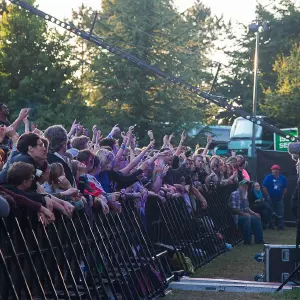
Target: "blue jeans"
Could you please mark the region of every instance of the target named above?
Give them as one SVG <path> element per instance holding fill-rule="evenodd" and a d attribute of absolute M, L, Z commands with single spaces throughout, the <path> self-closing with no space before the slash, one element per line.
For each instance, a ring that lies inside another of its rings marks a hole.
<path fill-rule="evenodd" d="M 271 202 L 271 207 L 272 207 L 274 211 L 277 215 L 282 217 L 278 222 L 278 226 L 279 228 L 283 228 L 284 226 L 284 200 L 276 201 L 275 200 Z"/>
<path fill-rule="evenodd" d="M 263 232 L 261 220 L 255 216 L 247 217 L 249 216 L 238 216 L 238 224 L 241 229 L 242 229 L 244 238 L 244 243 L 247 243 L 245 244 L 251 243 L 252 237 L 252 232 L 254 235 L 255 239 L 255 243 L 262 243 L 263 241 Z"/>

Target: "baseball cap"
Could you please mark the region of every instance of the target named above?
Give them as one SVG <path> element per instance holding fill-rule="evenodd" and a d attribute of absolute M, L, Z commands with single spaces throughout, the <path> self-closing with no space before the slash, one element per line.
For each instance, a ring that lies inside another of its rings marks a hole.
<path fill-rule="evenodd" d="M 275 166 L 274 164 L 271 168 L 271 170 L 280 170 L 281 169 L 280 166 L 275 164 Z"/>
<path fill-rule="evenodd" d="M 248 185 L 250 182 L 244 179 L 245 180 L 240 181 L 239 184 L 240 185 Z"/>

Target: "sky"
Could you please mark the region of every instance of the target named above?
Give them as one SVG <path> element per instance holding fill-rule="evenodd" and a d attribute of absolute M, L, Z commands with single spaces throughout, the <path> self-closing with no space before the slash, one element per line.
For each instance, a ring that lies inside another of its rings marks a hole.
<path fill-rule="evenodd" d="M 223 15 L 226 20 L 232 20 L 233 24 L 238 23 L 248 24 L 255 19 L 255 9 L 257 0 L 202 0 L 205 5 L 211 8 L 212 14 L 219 16 Z M 40 9 L 49 14 L 60 19 L 65 17 L 68 18 L 71 16 L 72 8 L 75 9 L 83 3 L 99 11 L 101 7 L 101 0 L 37 0 Z M 172 0 L 180 12 L 184 11 L 194 4 L 194 0 Z M 218 61 L 227 65 L 227 57 L 221 52 L 218 51 L 211 54 L 213 60 Z M 263 5 L 270 2 L 268 0 L 258 0 Z M 228 42 L 225 43 L 228 47 Z"/>
<path fill-rule="evenodd" d="M 204 3 L 212 9 L 212 13 L 220 16 L 222 13 L 226 19 L 231 19 L 232 21 L 236 21 L 244 23 L 247 23 L 254 19 L 255 15 L 255 7 L 257 0 L 203 0 Z M 100 9 L 101 5 L 101 0 L 37 0 L 37 2 L 40 6 L 40 9 L 54 16 L 59 18 L 64 17 L 69 17 L 71 14 L 72 8 L 77 8 L 82 3 L 90 6 L 96 9 Z M 194 4 L 194 0 L 174 0 L 175 5 L 177 6 L 180 11 L 183 11 Z M 260 3 L 264 4 L 268 0 L 260 0 Z"/>

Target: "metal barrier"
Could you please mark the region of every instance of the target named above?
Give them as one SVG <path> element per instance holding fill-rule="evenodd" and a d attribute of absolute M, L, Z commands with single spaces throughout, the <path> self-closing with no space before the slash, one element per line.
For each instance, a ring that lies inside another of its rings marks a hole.
<path fill-rule="evenodd" d="M 119 214 L 111 214 L 106 215 L 94 213 L 92 222 L 83 211 L 76 213 L 71 220 L 57 214 L 55 223 L 45 227 L 37 222 L 37 218 L 24 211 L 19 211 L 5 219 L 0 219 L 0 299 L 126 299 L 148 299 L 163 294 L 168 284 L 174 277 L 168 263 L 167 251 L 156 253 L 130 201 L 122 204 L 123 213 Z"/>
<path fill-rule="evenodd" d="M 231 189 L 211 190 L 205 194 L 208 204 L 208 209 L 203 211 L 196 199 L 193 204 L 193 211 L 188 210 L 184 198 L 170 199 L 165 203 L 154 197 L 148 197 L 145 218 L 141 218 L 132 201 L 122 201 L 122 214 L 110 214 L 94 213 L 90 218 L 83 212 L 78 212 L 70 219 L 58 214 L 55 223 L 45 227 L 37 221 L 37 217 L 23 210 L 18 210 L 5 219 L 0 219 L 0 299 L 146 299 L 150 299 L 164 294 L 169 282 L 181 271 L 191 272 L 188 257 L 194 268 L 201 267 L 218 255 L 225 251 L 225 241 L 234 244 L 241 240 L 241 233 L 236 230 L 227 206 Z M 177 258 L 178 265 L 173 265 L 174 257 Z"/>
<path fill-rule="evenodd" d="M 202 210 L 200 201 L 195 198 L 192 202 L 192 211 L 188 209 L 183 197 L 178 199 L 168 199 L 166 203 L 162 204 L 159 200 L 152 198 L 148 199 L 147 204 L 147 230 L 151 237 L 153 244 L 162 249 L 167 249 L 171 250 L 184 270 L 189 271 L 190 267 L 187 265 L 187 261 L 184 257 L 189 258 L 194 268 L 198 268 L 206 264 L 219 255 L 226 251 L 226 243 L 234 245 L 242 241 L 242 233 L 235 225 L 228 206 L 229 196 L 235 190 L 236 186 L 227 186 L 229 187 L 212 188 L 203 194 L 209 204 L 206 210 Z"/>

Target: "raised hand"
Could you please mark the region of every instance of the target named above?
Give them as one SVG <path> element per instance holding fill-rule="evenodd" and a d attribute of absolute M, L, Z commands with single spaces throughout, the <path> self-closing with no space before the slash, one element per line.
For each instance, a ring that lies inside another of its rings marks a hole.
<path fill-rule="evenodd" d="M 89 132 L 87 128 L 83 128 L 83 135 L 87 136 L 88 137 L 89 136 Z"/>
<path fill-rule="evenodd" d="M 168 144 L 169 139 L 168 135 L 165 135 L 163 139 L 163 141 L 164 145 Z"/>
<path fill-rule="evenodd" d="M 79 123 L 77 124 L 76 125 L 76 136 L 80 136 L 83 132 L 83 126 Z"/>
<path fill-rule="evenodd" d="M 29 124 L 28 115 L 23 119 L 23 123 L 26 125 L 28 125 Z"/>
<path fill-rule="evenodd" d="M 149 130 L 148 133 L 147 133 L 150 139 L 150 140 L 154 140 L 154 135 L 152 130 Z"/>
<path fill-rule="evenodd" d="M 133 133 L 135 126 L 130 126 L 129 129 L 130 132 Z"/>
<path fill-rule="evenodd" d="M 98 129 L 97 125 L 94 125 L 92 128 L 93 134 L 96 134 Z"/>
<path fill-rule="evenodd" d="M 181 135 L 181 142 L 184 142 L 185 141 L 187 136 L 185 131 L 183 131 Z"/>
<path fill-rule="evenodd" d="M 22 120 L 23 120 L 27 117 L 28 117 L 30 110 L 30 108 L 24 108 L 23 110 L 22 108 L 19 114 L 19 119 Z"/>
<path fill-rule="evenodd" d="M 152 140 L 147 147 L 148 150 L 153 148 L 155 144 L 155 142 L 156 141 Z"/>
<path fill-rule="evenodd" d="M 124 140 L 127 136 L 125 132 L 123 132 L 125 131 L 121 132 L 121 136 L 123 139 Z"/>
<path fill-rule="evenodd" d="M 112 129 L 110 134 L 112 137 L 119 133 L 121 131 L 119 127 L 118 128 L 118 124 L 116 124 Z"/>
<path fill-rule="evenodd" d="M 136 146 L 136 136 L 133 136 L 131 140 L 131 149 L 134 150 L 135 150 Z"/>
<path fill-rule="evenodd" d="M 36 135 L 42 136 L 43 134 L 43 132 L 42 131 L 38 129 L 38 125 L 33 123 L 31 125 L 31 130 L 32 132 L 38 134 Z"/>
<path fill-rule="evenodd" d="M 212 137 L 213 136 L 209 135 L 207 137 L 207 143 L 210 144 L 212 143 Z"/>
<path fill-rule="evenodd" d="M 75 119 L 72 124 L 71 128 L 68 134 L 69 139 L 71 136 L 72 138 L 72 135 L 76 133 L 77 125 L 78 127 L 77 120 Z"/>
<path fill-rule="evenodd" d="M 101 130 L 97 130 L 96 137 L 96 144 L 98 145 L 101 140 L 102 136 L 102 134 Z"/>
<path fill-rule="evenodd" d="M 173 132 L 169 137 L 169 144 L 174 137 L 175 136 Z"/>

